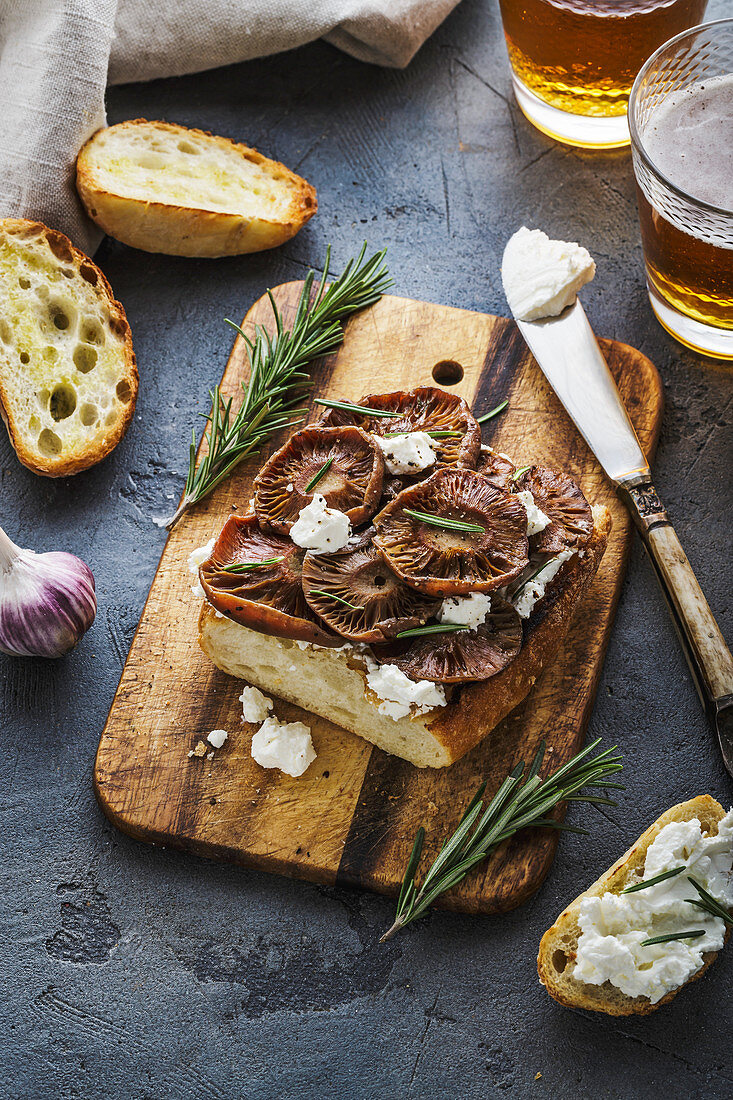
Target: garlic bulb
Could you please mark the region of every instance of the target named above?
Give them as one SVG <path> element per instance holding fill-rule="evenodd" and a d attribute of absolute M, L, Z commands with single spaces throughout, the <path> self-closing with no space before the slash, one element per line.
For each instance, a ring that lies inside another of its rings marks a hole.
<path fill-rule="evenodd" d="M 94 621 L 97 607 L 93 574 L 87 565 L 74 555 L 63 552 L 38 553 L 17 547 L 0 527 L 0 651 L 13 656 L 36 656 L 52 658 L 62 656 L 74 646 Z"/>

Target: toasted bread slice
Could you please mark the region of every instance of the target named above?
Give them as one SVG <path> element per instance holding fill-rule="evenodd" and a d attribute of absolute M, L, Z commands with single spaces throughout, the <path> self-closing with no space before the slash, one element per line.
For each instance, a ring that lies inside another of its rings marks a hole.
<path fill-rule="evenodd" d="M 725 812 L 722 806 L 709 795 L 703 795 L 672 807 L 660 816 L 618 861 L 563 911 L 555 923 L 541 938 L 538 957 L 538 971 L 540 979 L 554 999 L 566 1006 L 601 1012 L 614 1016 L 648 1014 L 674 998 L 679 989 L 672 990 L 653 1005 L 647 997 L 630 997 L 609 982 L 598 985 L 584 984 L 573 977 L 574 965 L 580 934 L 578 920 L 583 897 L 601 896 L 609 892 L 618 893 L 643 873 L 647 851 L 663 827 L 671 822 L 698 818 L 706 835 L 717 835 L 719 823 Z M 688 980 L 693 982 L 702 976 L 717 956 L 717 951 L 703 954 L 704 965 Z"/>
<path fill-rule="evenodd" d="M 99 130 L 82 148 L 77 159 L 77 188 L 88 214 L 109 235 L 129 245 L 150 252 L 199 257 L 215 257 L 255 252 L 276 247 L 295 235 L 317 210 L 316 189 L 283 165 L 242 144 L 198 130 L 167 123 L 137 119 Z"/>
<path fill-rule="evenodd" d="M 20 461 L 36 473 L 54 477 L 76 474 L 100 461 L 118 444 L 132 419 L 138 387 L 138 377 L 130 330 L 124 311 L 100 269 L 64 235 L 39 223 L 17 219 L 4 219 L 0 221 L 0 410 Z"/>
<path fill-rule="evenodd" d="M 543 669 L 551 661 L 563 641 L 578 602 L 595 575 L 604 552 L 611 525 L 610 512 L 603 506 L 593 508 L 594 529 L 583 558 L 569 575 L 561 593 L 531 632 L 515 660 L 490 680 L 464 685 L 453 692 L 446 706 L 395 720 L 377 710 L 378 698 L 367 696 L 366 663 L 355 649 L 301 648 L 296 641 L 264 635 L 217 614 L 209 604 L 203 604 L 199 622 L 199 639 L 202 649 L 220 669 L 344 727 L 383 749 L 420 767 L 444 767 L 459 759 L 490 732 L 526 696 Z"/>

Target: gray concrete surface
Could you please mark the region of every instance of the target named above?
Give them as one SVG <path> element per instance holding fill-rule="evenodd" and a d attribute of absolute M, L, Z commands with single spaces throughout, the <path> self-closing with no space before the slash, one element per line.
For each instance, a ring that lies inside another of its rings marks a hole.
<path fill-rule="evenodd" d="M 287 56 L 191 77 L 111 91 L 109 118 L 164 118 L 245 139 L 306 175 L 319 189 L 320 213 L 297 239 L 275 253 L 206 263 L 146 255 L 107 240 L 97 257 L 128 312 L 140 364 L 141 388 L 133 429 L 111 458 L 92 471 L 62 482 L 38 479 L 19 465 L 3 432 L 0 441 L 0 521 L 24 546 L 73 549 L 91 564 L 98 582 L 100 613 L 85 643 L 63 662 L 0 659 L 0 825 L 3 843 L 0 909 L 0 1094 L 7 1100 L 159 1100 L 302 1097 L 614 1097 L 727 1098 L 733 1095 L 730 952 L 672 1004 L 648 1019 L 617 1020 L 559 1008 L 538 985 L 534 966 L 538 939 L 560 909 L 669 804 L 706 790 L 730 804 L 733 792 L 706 726 L 648 563 L 635 546 L 590 729 L 624 751 L 627 789 L 617 809 L 600 816 L 592 807 L 573 807 L 569 819 L 592 830 L 590 838 L 566 835 L 545 885 L 525 907 L 501 918 L 476 920 L 437 912 L 384 948 L 376 943 L 393 910 L 384 898 L 248 873 L 134 843 L 107 823 L 94 802 L 90 777 L 95 748 L 165 537 L 150 519 L 168 510 L 182 488 L 187 435 L 226 359 L 232 336 L 222 318 L 241 316 L 266 285 L 297 277 L 333 243 L 337 269 L 367 237 L 372 246 L 386 245 L 398 293 L 503 314 L 498 262 L 506 238 L 523 220 L 587 244 L 598 261 L 598 278 L 583 296 L 597 332 L 637 345 L 659 365 L 667 401 L 656 481 L 722 627 L 733 637 L 730 597 L 730 374 L 675 345 L 655 323 L 646 300 L 629 154 L 585 154 L 556 145 L 529 127 L 512 101 L 506 57 L 494 3 L 466 0 L 404 72 L 384 71 L 354 62 L 321 43 Z"/>

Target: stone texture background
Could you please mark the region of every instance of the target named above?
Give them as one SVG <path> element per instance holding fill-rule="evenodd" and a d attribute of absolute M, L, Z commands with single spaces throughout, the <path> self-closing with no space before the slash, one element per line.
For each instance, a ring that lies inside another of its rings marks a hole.
<path fill-rule="evenodd" d="M 109 95 L 109 119 L 164 118 L 244 139 L 300 171 L 318 186 L 321 212 L 297 239 L 276 252 L 238 259 L 200 262 L 147 255 L 107 240 L 96 257 L 128 310 L 140 366 L 141 388 L 134 425 L 113 456 L 96 469 L 65 481 L 40 480 L 19 465 L 3 431 L 0 441 L 0 521 L 23 546 L 72 549 L 88 560 L 98 580 L 99 614 L 84 644 L 61 663 L 0 658 L 0 767 L 1 1095 L 8 1100 L 164 1100 L 254 1097 L 638 1097 L 721 1098 L 733 1095 L 730 952 L 673 1003 L 648 1019 L 616 1020 L 557 1007 L 537 984 L 535 958 L 539 937 L 567 901 L 594 878 L 669 804 L 707 790 L 730 805 L 733 791 L 702 715 L 650 567 L 636 544 L 589 732 L 624 750 L 627 788 L 616 811 L 575 806 L 568 817 L 593 831 L 589 838 L 565 835 L 545 885 L 525 907 L 499 919 L 471 919 L 437 912 L 383 948 L 376 941 L 393 908 L 383 898 L 249 873 L 137 844 L 114 830 L 97 810 L 90 780 L 95 748 L 165 537 L 151 519 L 169 510 L 182 489 L 187 437 L 224 365 L 232 339 L 223 317 L 240 317 L 266 286 L 297 277 L 332 245 L 337 271 L 365 237 L 373 247 L 387 245 L 397 293 L 504 314 L 498 262 L 507 236 L 524 221 L 586 244 L 598 261 L 598 276 L 583 298 L 597 332 L 637 345 L 657 363 L 664 379 L 667 404 L 655 480 L 723 629 L 733 636 L 729 575 L 731 485 L 730 374 L 675 345 L 655 323 L 646 299 L 629 153 L 587 154 L 557 145 L 533 130 L 514 106 L 497 7 L 489 0 L 465 0 L 404 73 L 355 63 L 321 43 L 286 56 L 186 78 L 115 89 Z M 716 0 L 709 16 L 725 14 L 726 0 Z"/>

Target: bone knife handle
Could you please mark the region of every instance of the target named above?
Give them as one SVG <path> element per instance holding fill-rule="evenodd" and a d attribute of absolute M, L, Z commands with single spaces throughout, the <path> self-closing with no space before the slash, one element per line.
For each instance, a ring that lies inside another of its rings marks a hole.
<path fill-rule="evenodd" d="M 700 697 L 720 740 L 726 766 L 733 775 L 733 656 L 725 641 L 660 499 L 650 481 L 638 478 L 640 484 L 619 483 L 619 492 L 629 506 L 635 523 L 648 552 L 679 636 Z"/>

